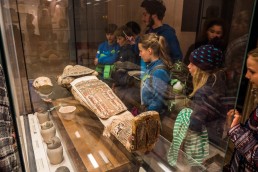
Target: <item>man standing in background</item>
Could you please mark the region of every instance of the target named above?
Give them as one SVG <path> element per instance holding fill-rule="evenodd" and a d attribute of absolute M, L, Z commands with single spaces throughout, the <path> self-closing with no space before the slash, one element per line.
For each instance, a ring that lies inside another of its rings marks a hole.
<path fill-rule="evenodd" d="M 146 32 L 144 33 L 155 33 L 162 36 L 166 39 L 168 46 L 169 50 L 169 54 L 172 62 L 181 61 L 182 59 L 182 54 L 178 40 L 175 31 L 176 30 L 167 24 L 163 24 L 163 22 L 162 21 L 165 15 L 166 8 L 162 1 L 160 0 L 154 0 L 148 1 L 150 0 L 145 0 L 141 3 L 141 7 L 145 9 L 144 10 L 142 16 L 142 20 L 144 23 L 148 28 Z"/>

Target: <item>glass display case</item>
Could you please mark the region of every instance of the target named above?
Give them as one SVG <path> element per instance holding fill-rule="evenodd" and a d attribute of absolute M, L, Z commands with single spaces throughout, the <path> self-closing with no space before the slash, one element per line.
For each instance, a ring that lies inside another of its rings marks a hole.
<path fill-rule="evenodd" d="M 6 0 L 0 1 L 1 25 L 1 64 L 4 70 L 11 108 L 19 153 L 20 165 L 22 171 L 110 171 L 221 171 L 223 167 L 229 160 L 231 146 L 228 145 L 227 132 L 229 128 L 226 113 L 206 124 L 207 130 L 207 153 L 201 162 L 190 155 L 183 147 L 187 142 L 181 140 L 182 144 L 176 147 L 176 128 L 175 123 L 181 111 L 174 106 L 164 117 L 154 111 L 136 113 L 142 108 L 140 95 L 141 83 L 141 78 L 132 72 L 127 75 L 129 83 L 124 86 L 116 87 L 114 80 L 102 77 L 101 73 L 96 73 L 95 59 L 100 44 L 106 40 L 105 28 L 110 24 L 115 24 L 119 27 L 130 21 L 138 23 L 140 30 L 140 35 L 144 35 L 147 28 L 143 21 L 144 10 L 141 6 L 142 0 Z M 239 0 L 223 1 L 201 0 L 197 1 L 185 0 L 162 0 L 167 8 L 163 22 L 174 28 L 182 53 L 182 59 L 189 58 L 187 54 L 192 44 L 197 43 L 205 30 L 205 25 L 210 19 L 219 18 L 224 20 L 225 28 L 223 32 L 225 45 L 223 53 L 225 58 L 223 69 L 226 73 L 225 94 L 221 99 L 225 112 L 230 109 L 236 107 L 241 111 L 246 109 L 242 106 L 247 94 L 238 90 L 246 90 L 248 86 L 241 81 L 245 61 L 246 51 L 252 47 L 249 39 L 257 5 L 255 0 L 244 1 Z M 177 152 L 172 157 L 168 155 L 173 148 Z M 130 68 L 137 69 L 139 75 L 140 67 L 130 66 Z M 173 100 L 175 106 L 179 96 Z"/>

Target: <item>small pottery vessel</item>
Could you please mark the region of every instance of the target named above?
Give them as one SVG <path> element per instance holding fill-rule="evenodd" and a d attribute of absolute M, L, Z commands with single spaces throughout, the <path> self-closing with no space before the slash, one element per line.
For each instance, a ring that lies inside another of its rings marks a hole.
<path fill-rule="evenodd" d="M 43 124 L 45 122 L 50 121 L 49 116 L 49 112 L 47 111 L 45 112 L 38 112 L 36 113 L 39 123 L 39 124 Z"/>
<path fill-rule="evenodd" d="M 63 106 L 59 108 L 59 113 L 61 114 L 63 119 L 68 120 L 72 120 L 75 116 L 76 106 Z"/>
<path fill-rule="evenodd" d="M 49 143 L 52 137 L 54 137 L 56 133 L 56 129 L 52 122 L 50 121 L 48 121 L 44 123 L 41 125 L 41 131 L 40 131 L 43 138 L 44 142 Z"/>
<path fill-rule="evenodd" d="M 47 155 L 49 159 L 51 164 L 55 165 L 61 163 L 63 160 L 63 147 L 59 138 L 55 136 L 51 138 L 49 143 L 47 145 Z"/>
<path fill-rule="evenodd" d="M 69 168 L 65 166 L 61 166 L 57 168 L 55 172 L 70 172 Z"/>
<path fill-rule="evenodd" d="M 43 77 L 40 77 L 36 78 L 33 82 L 33 87 L 40 93 L 44 95 L 48 95 L 48 94 L 52 93 L 53 87 L 53 85 L 50 78 L 42 76 Z"/>

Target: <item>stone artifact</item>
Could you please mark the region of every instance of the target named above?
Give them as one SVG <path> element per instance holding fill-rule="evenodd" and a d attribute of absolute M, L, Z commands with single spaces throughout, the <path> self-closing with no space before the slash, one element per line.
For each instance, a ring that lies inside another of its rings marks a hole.
<path fill-rule="evenodd" d="M 39 124 L 43 124 L 45 122 L 50 121 L 49 116 L 49 112 L 47 111 L 45 112 L 36 112 L 37 117 L 39 122 Z"/>
<path fill-rule="evenodd" d="M 41 99 L 46 102 L 51 102 L 52 100 L 48 97 L 52 94 L 53 90 L 53 85 L 50 79 L 47 77 L 41 76 L 43 77 L 39 77 L 35 79 L 33 83 L 33 87 L 34 87 L 36 92 L 40 95 Z"/>
<path fill-rule="evenodd" d="M 58 85 L 60 85 L 66 88 L 70 88 L 70 83 L 75 79 L 81 77 L 90 75 L 94 75 L 96 76 L 99 74 L 96 71 L 84 66 L 79 65 L 71 66 L 73 65 L 69 65 L 64 68 L 62 75 L 58 76 Z"/>
<path fill-rule="evenodd" d="M 53 85 L 51 81 L 48 77 L 41 76 L 41 77 L 36 78 L 33 82 L 33 86 L 36 90 L 37 91 L 42 94 L 44 95 L 48 95 L 52 93 L 53 89 Z"/>
<path fill-rule="evenodd" d="M 56 129 L 52 121 L 48 121 L 42 124 L 41 125 L 41 131 L 40 131 L 43 138 L 44 142 L 49 143 L 52 137 L 54 137 L 56 133 Z"/>
<path fill-rule="evenodd" d="M 69 168 L 65 166 L 61 166 L 57 168 L 55 172 L 70 172 Z"/>
<path fill-rule="evenodd" d="M 62 116 L 65 120 L 72 120 L 75 116 L 76 107 L 74 106 L 62 106 L 58 109 L 60 110 L 58 111 Z"/>
<path fill-rule="evenodd" d="M 50 139 L 49 143 L 47 143 L 47 155 L 49 159 L 51 164 L 55 165 L 61 163 L 63 160 L 63 147 L 59 138 L 55 136 Z"/>

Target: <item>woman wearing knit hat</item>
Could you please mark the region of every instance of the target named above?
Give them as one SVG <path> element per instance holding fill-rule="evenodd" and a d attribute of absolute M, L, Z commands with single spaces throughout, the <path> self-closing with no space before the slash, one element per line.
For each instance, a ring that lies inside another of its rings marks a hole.
<path fill-rule="evenodd" d="M 213 121 L 213 120 L 221 117 L 221 115 L 225 114 L 225 109 L 221 103 L 220 99 L 225 96 L 225 85 L 226 77 L 224 72 L 221 68 L 223 61 L 223 54 L 221 50 L 211 43 L 206 45 L 202 46 L 192 52 L 189 59 L 190 63 L 188 66 L 190 72 L 193 78 L 193 91 L 190 95 L 191 101 L 191 106 L 190 106 L 193 111 L 191 115 L 189 129 L 195 131 L 200 132 L 207 122 Z"/>
<path fill-rule="evenodd" d="M 225 96 L 225 76 L 224 72 L 220 69 L 222 65 L 223 59 L 223 55 L 222 51 L 213 44 L 209 44 L 202 46 L 192 52 L 189 59 L 190 63 L 188 66 L 189 71 L 192 76 L 193 90 L 189 96 L 190 100 L 189 103 L 189 107 L 184 109 L 180 111 L 175 122 L 173 133 L 173 139 L 168 155 L 168 162 L 173 166 L 176 164 L 178 151 L 184 139 L 184 145 L 183 149 L 189 158 L 189 162 L 191 166 L 198 166 L 202 163 L 204 159 L 209 153 L 209 148 L 207 127 L 207 123 L 212 121 L 216 119 L 223 118 L 223 114 L 225 117 L 226 111 L 222 104 L 220 99 Z"/>

